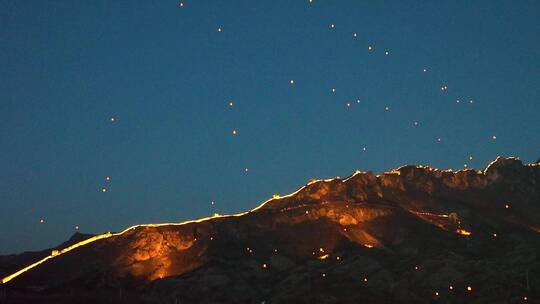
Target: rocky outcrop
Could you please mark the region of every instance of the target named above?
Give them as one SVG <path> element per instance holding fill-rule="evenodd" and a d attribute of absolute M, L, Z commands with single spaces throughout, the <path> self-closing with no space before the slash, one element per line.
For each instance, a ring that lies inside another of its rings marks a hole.
<path fill-rule="evenodd" d="M 348 178 L 312 181 L 291 195 L 271 199 L 252 211 L 240 215 L 216 217 L 181 224 L 147 225 L 133 227 L 52 258 L 2 285 L 0 296 L 7 301 L 46 301 L 54 298 L 57 303 L 69 302 L 75 299 L 113 299 L 117 303 L 320 303 L 522 303 L 525 296 L 530 303 L 538 298 L 540 283 L 540 264 L 537 257 L 540 247 L 540 166 L 536 164 L 525 165 L 516 158 L 497 158 L 484 171 L 466 170 L 452 171 L 420 166 L 406 166 L 377 175 L 370 172 L 356 172 Z"/>

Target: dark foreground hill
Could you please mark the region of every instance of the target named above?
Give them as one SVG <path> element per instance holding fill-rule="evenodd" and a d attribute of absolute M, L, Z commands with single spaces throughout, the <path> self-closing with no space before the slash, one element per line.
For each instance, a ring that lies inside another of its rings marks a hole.
<path fill-rule="evenodd" d="M 3 282 L 0 286 L 0 303 L 320 303 L 540 303 L 540 164 L 525 165 L 515 158 L 498 158 L 484 170 L 442 171 L 428 167 L 407 166 L 377 175 L 358 172 L 347 178 L 311 182 L 291 195 L 273 198 L 254 210 L 240 215 L 216 217 L 178 224 L 142 225 L 129 228 L 122 232 L 96 236 L 80 235 L 51 251 L 0 258 L 0 269 Z M 36 262 L 28 271 L 16 272 Z"/>

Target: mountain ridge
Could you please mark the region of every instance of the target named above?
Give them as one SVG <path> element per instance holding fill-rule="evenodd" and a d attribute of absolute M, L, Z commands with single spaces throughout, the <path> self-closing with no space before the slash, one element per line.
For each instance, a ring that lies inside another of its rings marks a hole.
<path fill-rule="evenodd" d="M 519 159 L 499 157 L 481 171 L 467 169 L 455 171 L 408 165 L 376 175 L 371 172 L 356 172 L 349 177 L 312 181 L 289 195 L 273 197 L 251 211 L 233 215 L 220 216 L 177 223 L 137 225 L 118 233 L 110 233 L 101 239 L 54 256 L 45 262 L 11 279 L 0 286 L 28 290 L 29 286 L 40 291 L 114 289 L 119 288 L 135 292 L 151 290 L 163 295 L 187 290 L 206 299 L 200 303 L 215 301 L 217 297 L 234 293 L 221 285 L 235 282 L 231 269 L 253 278 L 254 282 L 242 281 L 247 287 L 253 284 L 263 288 L 275 270 L 295 279 L 306 280 L 304 274 L 314 274 L 319 279 L 334 276 L 320 271 L 319 264 L 311 265 L 312 261 L 336 263 L 335 269 L 348 262 L 354 267 L 370 267 L 381 266 L 377 273 L 384 273 L 386 278 L 375 289 L 365 288 L 345 298 L 323 288 L 321 297 L 344 302 L 367 298 L 374 303 L 383 303 L 389 297 L 393 299 L 414 299 L 420 303 L 438 298 L 432 286 L 427 296 L 424 290 L 401 294 L 400 284 L 405 284 L 398 260 L 408 261 L 419 255 L 429 260 L 440 255 L 447 257 L 441 248 L 451 248 L 466 261 L 476 261 L 468 250 L 498 258 L 505 255 L 504 246 L 492 252 L 484 252 L 482 247 L 491 248 L 495 238 L 499 244 L 513 243 L 524 245 L 521 241 L 503 239 L 505 234 L 519 236 L 537 247 L 540 222 L 540 166 L 536 164 L 523 164 Z M 214 271 L 219 278 L 214 289 L 215 295 L 209 295 L 205 289 L 192 287 L 209 280 L 207 271 Z M 288 293 L 262 293 L 273 301 L 298 300 L 297 291 L 287 289 Z M 236 296 L 249 302 L 258 297 L 241 287 Z M 454 273 L 453 284 L 464 278 Z M 358 261 L 367 257 L 373 264 Z M 306 272 L 295 273 L 291 271 L 300 268 Z M 311 287 L 315 278 L 309 277 Z M 278 286 L 285 283 L 277 279 Z M 362 270 L 362 276 L 369 272 Z M 358 283 L 362 286 L 361 275 Z"/>

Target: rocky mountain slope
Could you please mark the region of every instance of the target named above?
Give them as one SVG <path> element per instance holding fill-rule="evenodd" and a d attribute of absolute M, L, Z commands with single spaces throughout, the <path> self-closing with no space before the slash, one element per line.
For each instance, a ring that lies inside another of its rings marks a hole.
<path fill-rule="evenodd" d="M 0 286 L 0 303 L 204 303 L 540 303 L 540 164 L 524 164 L 516 158 L 498 158 L 482 171 L 469 170 L 445 171 L 419 166 L 406 166 L 378 175 L 368 172 L 357 172 L 350 177 L 311 182 L 294 193 L 284 197 L 276 196 L 252 211 L 237 215 L 216 217 L 178 224 L 144 225 L 131 227 L 120 233 L 110 233 L 93 240 L 90 236 L 76 235 L 77 240 L 48 252 L 0 258 L 3 282 Z M 8 276 L 40 259 L 47 260 L 15 276 Z M 88 244 L 76 246 L 81 239 L 89 239 Z"/>

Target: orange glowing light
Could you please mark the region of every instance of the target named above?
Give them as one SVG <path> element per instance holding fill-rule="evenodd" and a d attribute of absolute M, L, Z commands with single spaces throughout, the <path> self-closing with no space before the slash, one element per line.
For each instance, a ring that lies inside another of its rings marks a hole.
<path fill-rule="evenodd" d="M 368 282 L 368 278 L 365 277 L 363 280 L 364 282 Z"/>
<path fill-rule="evenodd" d="M 327 259 L 330 255 L 328 254 L 324 254 L 326 255 L 319 256 L 318 259 L 323 260 Z"/>
<path fill-rule="evenodd" d="M 472 287 L 471 286 L 467 286 L 467 291 L 470 292 L 472 291 Z"/>
<path fill-rule="evenodd" d="M 471 235 L 471 232 L 468 231 L 464 229 L 458 229 L 457 228 L 456 233 L 462 235 L 467 236 Z"/>
<path fill-rule="evenodd" d="M 434 294 L 435 296 L 439 296 L 439 292 L 435 291 Z"/>

